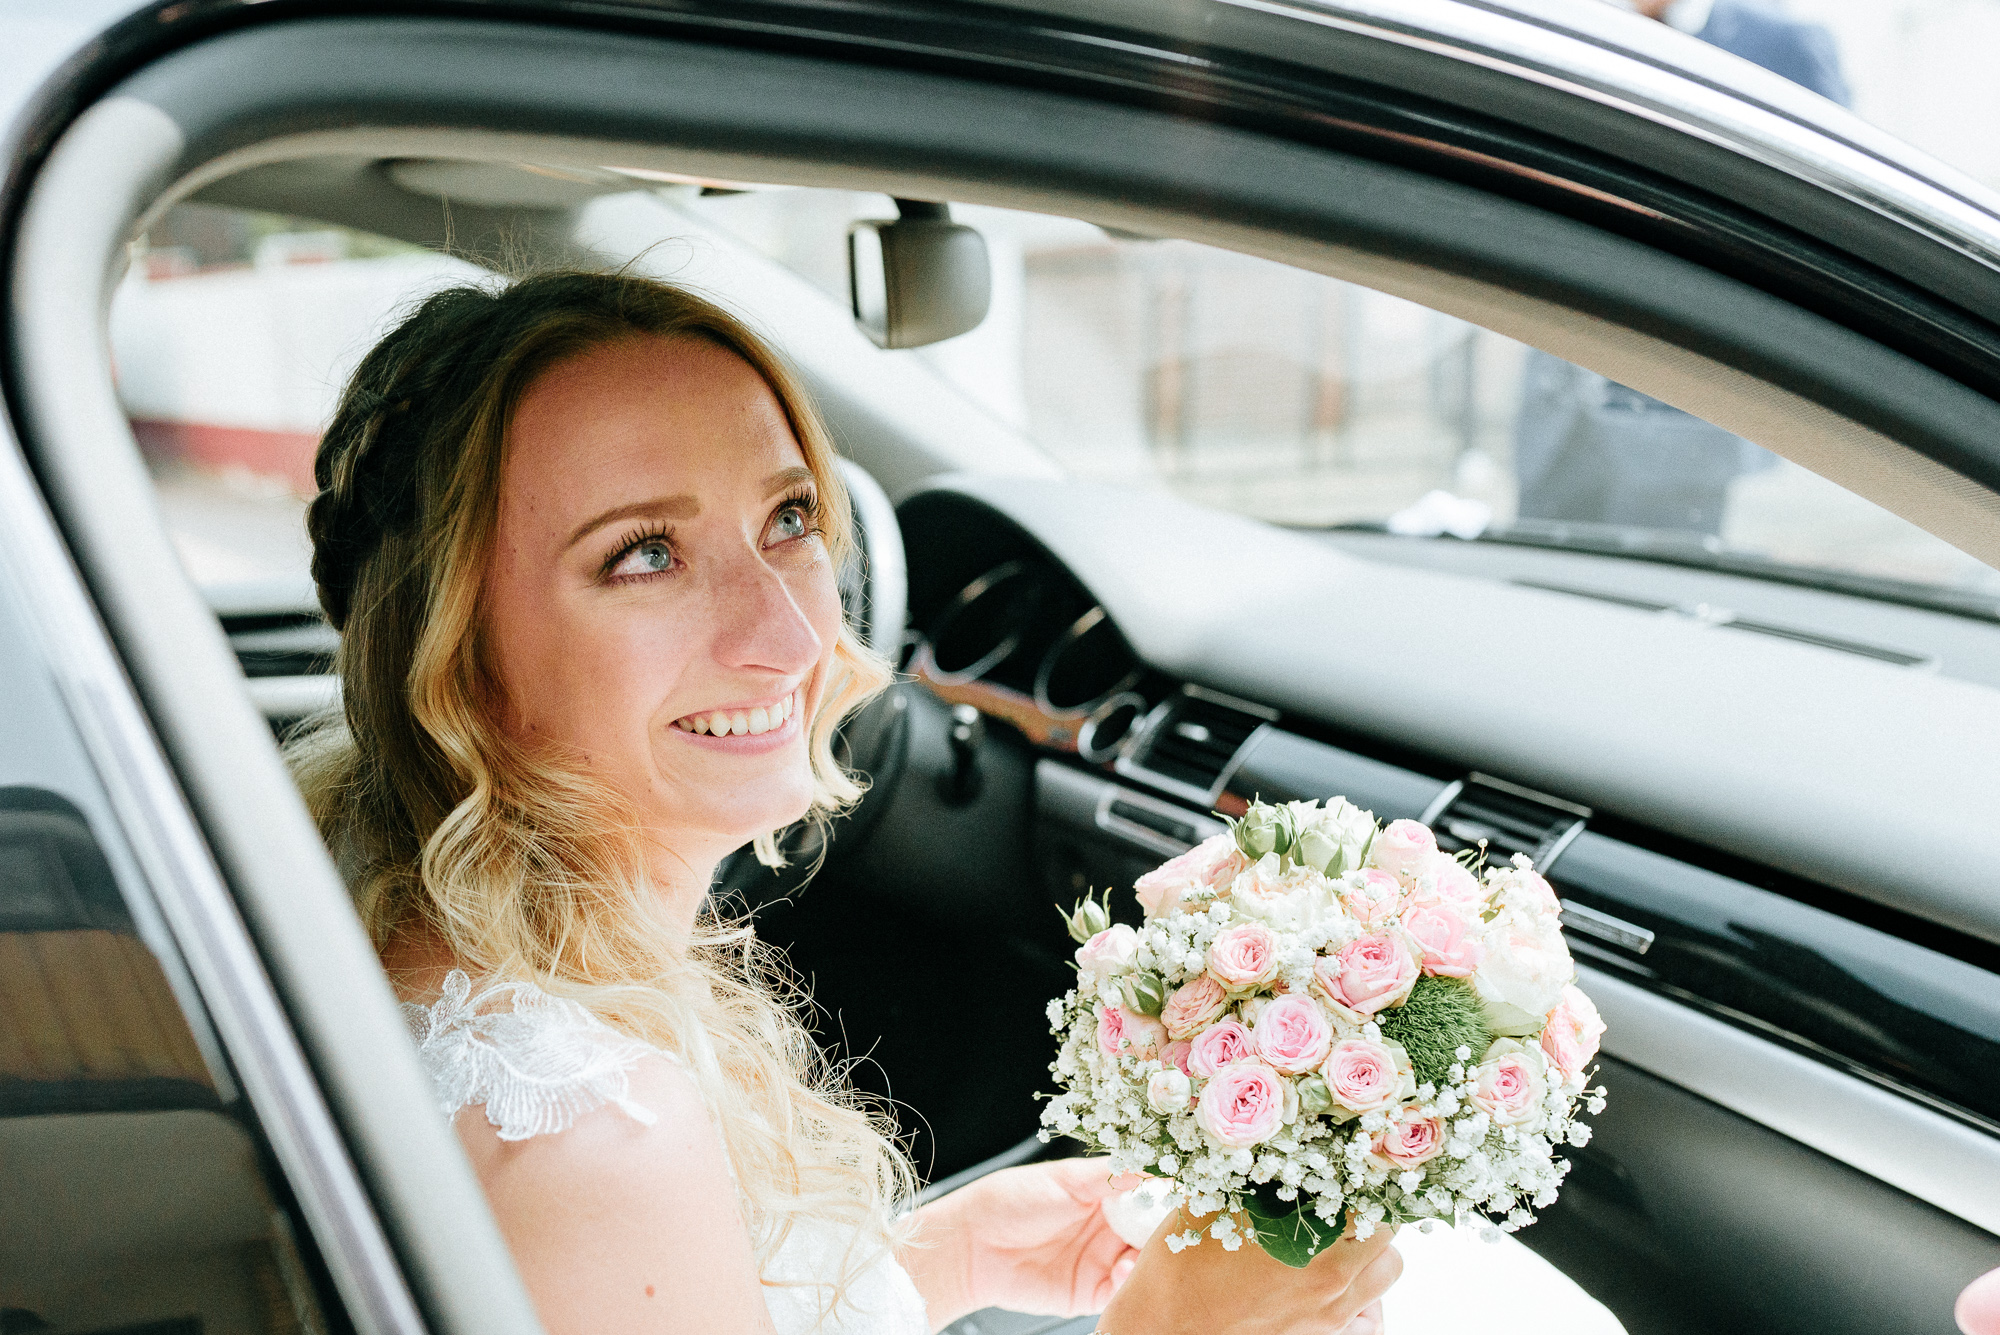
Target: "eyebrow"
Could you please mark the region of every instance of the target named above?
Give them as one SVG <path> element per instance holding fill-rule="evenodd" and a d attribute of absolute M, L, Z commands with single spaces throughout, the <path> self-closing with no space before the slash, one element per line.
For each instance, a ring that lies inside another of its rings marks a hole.
<path fill-rule="evenodd" d="M 691 494 L 677 494 L 628 504 L 610 509 L 587 520 L 574 531 L 565 546 L 566 551 L 600 528 L 628 519 L 641 518 L 684 520 L 698 516 L 701 508 L 699 500 Z M 795 466 L 780 470 L 765 480 L 764 489 L 766 498 L 792 485 L 816 480 L 810 468 Z"/>

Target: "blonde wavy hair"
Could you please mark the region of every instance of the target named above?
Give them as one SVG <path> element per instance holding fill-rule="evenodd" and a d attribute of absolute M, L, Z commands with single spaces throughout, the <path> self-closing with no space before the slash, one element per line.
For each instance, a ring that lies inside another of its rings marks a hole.
<path fill-rule="evenodd" d="M 888 1122 L 831 1068 L 801 1023 L 790 977 L 743 924 L 704 913 L 691 940 L 667 920 L 647 874 L 639 823 L 628 803 L 556 752 L 524 749 L 496 727 L 497 681 L 485 656 L 480 609 L 510 415 L 528 386 L 550 365 L 607 343 L 639 336 L 707 340 L 738 354 L 763 376 L 785 412 L 823 501 L 826 544 L 837 569 L 853 548 L 852 520 L 827 431 L 783 361 L 739 319 L 692 292 L 637 276 L 559 272 L 494 287 L 459 286 L 428 297 L 362 359 L 321 442 L 314 467 L 320 490 L 307 515 L 321 604 L 341 637 L 342 710 L 288 743 L 287 756 L 379 951 L 405 933 L 431 931 L 473 977 L 526 980 L 685 1060 L 711 1105 L 749 1208 L 760 1259 L 768 1259 L 795 1223 L 810 1216 L 855 1228 L 847 1275 L 892 1239 L 915 1180 Z M 834 755 L 835 727 L 889 681 L 890 669 L 843 623 L 820 708 L 807 727 L 814 792 L 809 818 L 822 822 L 861 793 Z M 761 861 L 780 862 L 773 831 L 756 840 Z"/>

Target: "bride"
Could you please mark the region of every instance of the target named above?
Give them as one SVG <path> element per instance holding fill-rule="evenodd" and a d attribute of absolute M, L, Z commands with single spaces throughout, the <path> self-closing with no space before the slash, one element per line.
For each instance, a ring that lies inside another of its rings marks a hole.
<path fill-rule="evenodd" d="M 635 277 L 550 273 L 495 291 L 467 286 L 432 295 L 360 362 L 320 447 L 310 523 L 319 596 L 341 639 L 344 714 L 292 744 L 296 772 L 417 1031 L 422 1055 L 551 1335 L 806 1331 L 915 1335 L 987 1305 L 1056 1316 L 1100 1312 L 1105 1333 L 1373 1331 L 1400 1262 L 1385 1232 L 1291 1271 L 1254 1248 L 1166 1250 L 1167 1225 L 1136 1251 L 1109 1229 L 1098 1206 L 1113 1189 L 1097 1160 L 1073 1159 L 998 1172 L 912 1213 L 913 1173 L 882 1120 L 826 1068 L 747 930 L 709 917 L 704 902 L 720 859 L 749 840 L 775 861 L 774 833 L 804 817 L 823 820 L 860 794 L 831 751 L 834 728 L 890 677 L 844 621 L 834 578 L 852 535 L 827 433 L 778 357 L 739 321 L 692 293 Z"/>

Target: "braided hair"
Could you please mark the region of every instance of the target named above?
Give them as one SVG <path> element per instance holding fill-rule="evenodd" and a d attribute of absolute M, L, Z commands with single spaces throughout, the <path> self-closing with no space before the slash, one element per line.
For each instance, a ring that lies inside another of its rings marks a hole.
<path fill-rule="evenodd" d="M 850 520 L 829 437 L 791 373 L 751 329 L 713 303 L 684 289 L 629 274 L 552 272 L 500 286 L 456 286 L 426 298 L 359 361 L 320 444 L 308 521 L 319 602 L 340 636 L 341 709 L 287 744 L 288 758 L 379 950 L 408 930 L 431 932 L 469 972 L 527 979 L 686 1059 L 715 1106 L 738 1177 L 761 1222 L 760 1247 L 777 1247 L 794 1218 L 845 1218 L 884 1237 L 912 1178 L 883 1121 L 827 1069 L 747 930 L 705 919 L 693 944 L 660 917 L 661 897 L 650 890 L 637 814 L 599 781 L 510 739 L 494 717 L 501 694 L 480 653 L 480 591 L 494 532 L 508 418 L 534 379 L 557 362 L 625 338 L 705 339 L 741 356 L 764 377 L 784 411 L 825 506 L 824 534 L 836 569 L 852 545 Z M 861 792 L 833 756 L 834 727 L 889 680 L 889 669 L 844 625 L 836 642 L 818 715 L 807 722 L 815 816 L 824 819 Z"/>

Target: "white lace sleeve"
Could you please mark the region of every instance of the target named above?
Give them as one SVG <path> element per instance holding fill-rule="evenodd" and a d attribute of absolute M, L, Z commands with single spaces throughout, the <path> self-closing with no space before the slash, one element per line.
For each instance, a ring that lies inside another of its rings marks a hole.
<path fill-rule="evenodd" d="M 656 1114 L 629 1098 L 630 1072 L 641 1059 L 659 1050 L 610 1028 L 577 1002 L 551 996 L 527 981 L 494 983 L 474 994 L 466 973 L 454 969 L 447 977 L 440 1000 L 428 1008 L 406 1004 L 404 1009 L 445 1115 L 451 1117 L 468 1105 L 481 1104 L 501 1139 L 512 1141 L 565 1130 L 583 1115 L 609 1102 L 641 1124 L 653 1125 Z"/>

